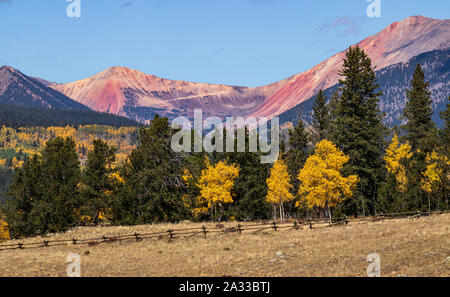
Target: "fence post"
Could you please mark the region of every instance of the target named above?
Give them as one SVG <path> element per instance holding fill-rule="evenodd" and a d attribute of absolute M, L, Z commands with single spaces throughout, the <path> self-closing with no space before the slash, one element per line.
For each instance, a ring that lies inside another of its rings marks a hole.
<path fill-rule="evenodd" d="M 138 233 L 135 232 L 134 235 L 136 239 L 137 242 L 141 240 L 141 238 L 140 238 Z"/>
<path fill-rule="evenodd" d="M 272 224 L 273 224 L 273 227 L 274 231 L 278 231 L 277 230 L 276 222 L 274 220 Z"/>
<path fill-rule="evenodd" d="M 298 230 L 299 226 L 298 228 L 298 224 L 297 221 L 294 221 L 294 225 L 293 228 L 294 230 Z"/>
<path fill-rule="evenodd" d="M 73 238 L 72 241 L 73 245 L 77 245 L 77 239 Z"/>
<path fill-rule="evenodd" d="M 241 226 L 239 223 L 237 227 L 238 227 L 238 231 L 240 235 L 242 233 Z"/>
<path fill-rule="evenodd" d="M 169 233 L 170 239 L 173 239 L 173 234 L 171 229 L 170 228 L 167 232 Z"/>
<path fill-rule="evenodd" d="M 207 232 L 205 226 L 202 226 L 203 233 L 205 238 L 207 237 Z"/>

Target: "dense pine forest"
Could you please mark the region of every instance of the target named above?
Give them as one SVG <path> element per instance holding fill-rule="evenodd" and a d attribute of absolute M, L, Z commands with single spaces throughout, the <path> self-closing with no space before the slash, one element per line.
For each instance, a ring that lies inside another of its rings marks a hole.
<path fill-rule="evenodd" d="M 241 152 L 227 153 L 176 153 L 170 147 L 174 133 L 167 118 L 155 117 L 148 127 L 134 128 L 118 128 L 99 126 L 86 126 L 58 128 L 1 128 L 0 158 L 5 172 L 2 184 L 9 182 L 9 172 L 15 172 L 8 191 L 10 198 L 1 208 L 1 216 L 8 223 L 12 237 L 18 237 L 64 231 L 75 226 L 108 223 L 118 225 L 129 225 L 188 220 L 199 221 L 251 220 L 320 217 L 334 219 L 346 216 L 361 216 L 384 212 L 448 210 L 450 131 L 448 93 L 446 111 L 441 114 L 442 128 L 438 128 L 433 119 L 431 95 L 427 78 L 420 64 L 415 65 L 406 90 L 405 107 L 402 111 L 403 124 L 390 129 L 385 123 L 379 101 L 383 95 L 370 59 L 359 46 L 348 49 L 340 74 L 339 87 L 331 94 L 320 91 L 312 103 L 311 127 L 300 119 L 280 144 L 281 152 L 278 161 L 274 165 L 260 164 L 260 153 Z"/>
<path fill-rule="evenodd" d="M 74 110 L 52 109 L 33 107 L 28 107 L 4 104 L 0 104 L 0 125 L 17 129 L 21 127 L 46 127 L 57 126 L 62 127 L 69 126 L 92 125 L 107 125 L 115 127 L 132 126 L 142 126 L 142 124 L 124 117 L 120 117 L 115 115 L 87 110 Z"/>

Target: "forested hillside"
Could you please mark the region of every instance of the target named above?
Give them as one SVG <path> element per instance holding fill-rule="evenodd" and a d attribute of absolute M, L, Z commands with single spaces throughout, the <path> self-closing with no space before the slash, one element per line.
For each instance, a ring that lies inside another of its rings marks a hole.
<path fill-rule="evenodd" d="M 127 127 L 115 128 L 111 126 L 89 125 L 74 128 L 70 126 L 62 127 L 22 127 L 16 129 L 4 126 L 0 127 L 0 201 L 5 199 L 5 192 L 6 187 L 11 181 L 11 176 L 14 168 L 23 166 L 23 163 L 31 156 L 35 154 L 40 154 L 48 140 L 58 137 L 71 137 L 75 140 L 79 159 L 84 166 L 89 151 L 92 150 L 94 138 L 104 139 L 108 144 L 117 148 L 116 157 L 117 163 L 122 162 L 135 146 L 138 138 L 138 127 Z"/>
<path fill-rule="evenodd" d="M 0 104 L 0 126 L 5 126 L 14 128 L 25 127 L 45 127 L 58 126 L 62 127 L 69 126 L 92 125 L 107 125 L 115 127 L 134 126 L 142 126 L 142 124 L 127 118 L 118 116 L 111 114 L 92 111 L 64 110 L 17 106 L 4 104 Z"/>

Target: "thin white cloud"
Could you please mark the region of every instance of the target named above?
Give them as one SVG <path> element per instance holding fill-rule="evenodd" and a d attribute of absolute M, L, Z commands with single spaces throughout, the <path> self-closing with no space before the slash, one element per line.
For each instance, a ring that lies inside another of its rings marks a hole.
<path fill-rule="evenodd" d="M 338 36 L 356 35 L 360 33 L 359 27 L 353 19 L 348 16 L 344 16 L 336 19 L 331 22 L 324 23 L 318 32 L 323 33 L 330 33 L 331 30 L 342 30 L 340 31 L 342 32 L 338 33 Z"/>

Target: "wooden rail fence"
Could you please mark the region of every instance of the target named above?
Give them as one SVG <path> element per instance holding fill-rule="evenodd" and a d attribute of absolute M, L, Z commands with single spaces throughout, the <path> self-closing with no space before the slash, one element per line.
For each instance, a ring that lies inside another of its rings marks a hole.
<path fill-rule="evenodd" d="M 345 218 L 334 221 L 327 219 L 312 220 L 287 222 L 273 222 L 249 224 L 238 224 L 237 226 L 227 228 L 220 224 L 213 228 L 207 228 L 207 226 L 178 229 L 169 229 L 166 231 L 147 233 L 139 233 L 135 232 L 131 234 L 125 235 L 108 236 L 104 235 L 99 237 L 82 239 L 75 238 L 62 240 L 45 240 L 37 242 L 26 243 L 22 242 L 0 245 L 0 251 L 9 250 L 14 250 L 31 249 L 71 245 L 75 246 L 80 245 L 94 246 L 103 243 L 109 243 L 123 241 L 134 241 L 138 242 L 147 239 L 162 239 L 166 238 L 170 241 L 181 237 L 185 238 L 189 238 L 200 235 L 206 238 L 208 234 L 223 234 L 236 233 L 240 234 L 250 231 L 254 233 L 270 230 L 277 232 L 281 230 L 299 230 L 305 227 L 312 229 L 323 228 L 348 224 L 349 223 L 361 221 L 376 221 L 388 219 L 403 218 L 417 218 L 421 216 L 437 215 L 446 213 L 450 213 L 450 211 L 430 212 L 409 212 L 385 214 L 381 213 L 377 215 L 357 218 Z"/>

